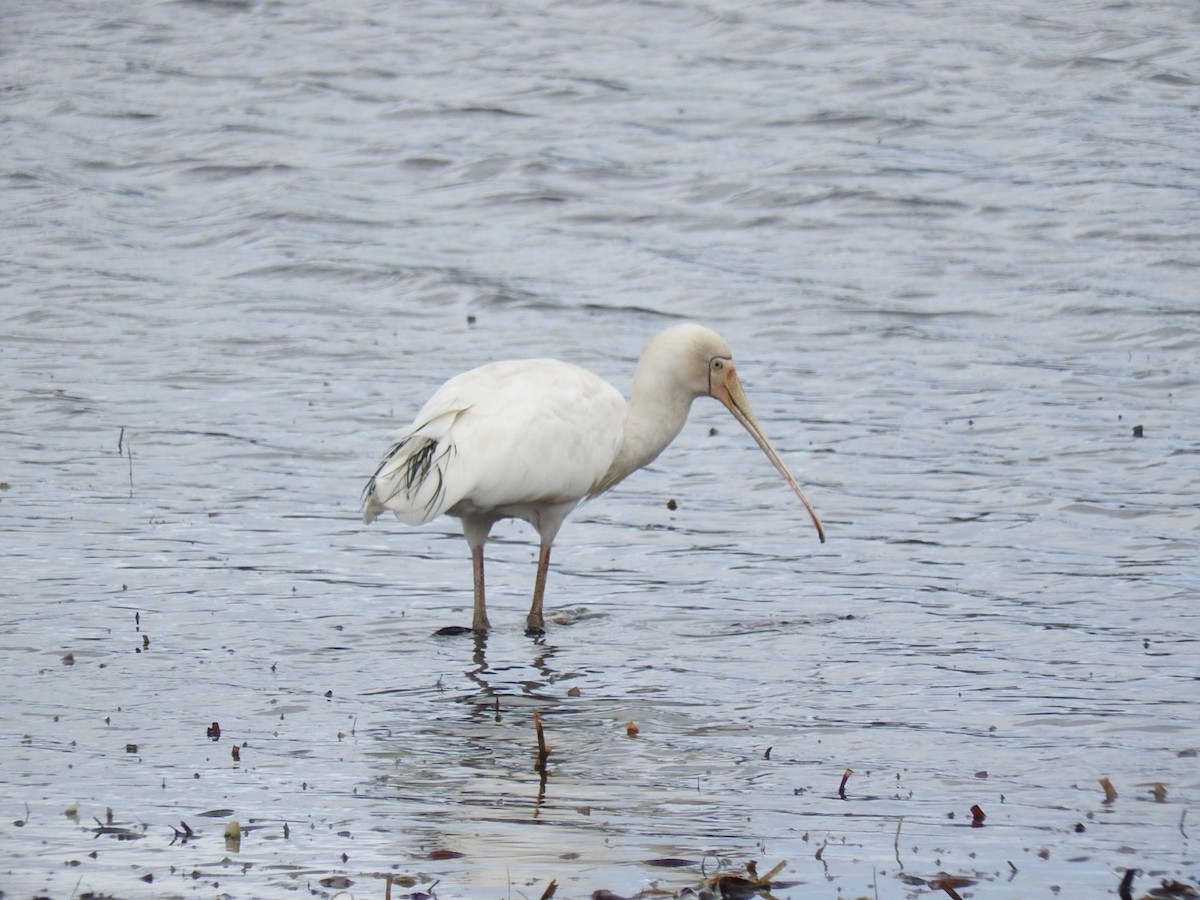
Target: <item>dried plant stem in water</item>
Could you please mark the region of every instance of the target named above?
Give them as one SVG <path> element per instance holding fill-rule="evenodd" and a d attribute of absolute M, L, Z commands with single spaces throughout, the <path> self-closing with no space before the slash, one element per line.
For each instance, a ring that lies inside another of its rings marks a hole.
<path fill-rule="evenodd" d="M 536 771 L 544 774 L 546 769 L 546 763 L 551 750 L 546 743 L 540 715 L 537 711 L 533 711 L 533 717 L 538 743 L 538 752 L 537 761 L 535 767 Z"/>

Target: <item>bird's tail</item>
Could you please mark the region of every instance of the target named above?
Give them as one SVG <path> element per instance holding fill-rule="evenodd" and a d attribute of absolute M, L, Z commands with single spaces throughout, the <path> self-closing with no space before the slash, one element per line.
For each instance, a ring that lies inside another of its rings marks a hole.
<path fill-rule="evenodd" d="M 430 437 L 418 431 L 407 435 L 393 444 L 363 490 L 363 520 L 369 524 L 385 510 L 392 510 L 399 519 L 409 524 L 422 524 L 446 511 L 445 466 L 454 449 L 452 443 Z"/>

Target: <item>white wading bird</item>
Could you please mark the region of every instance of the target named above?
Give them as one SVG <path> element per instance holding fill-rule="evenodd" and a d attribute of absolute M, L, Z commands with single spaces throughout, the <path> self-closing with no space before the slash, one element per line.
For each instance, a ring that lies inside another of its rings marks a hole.
<path fill-rule="evenodd" d="M 646 344 L 635 371 L 630 402 L 598 375 L 560 360 L 538 359 L 494 362 L 458 375 L 441 387 L 388 451 L 363 491 L 364 521 L 369 523 L 387 509 L 409 525 L 423 524 L 445 513 L 460 518 L 472 555 L 474 579 L 473 630 L 484 633 L 489 627 L 485 604 L 483 547 L 494 523 L 503 518 L 520 518 L 532 524 L 540 536 L 540 552 L 527 632 L 538 633 L 544 629 L 543 598 L 552 543 L 567 515 L 586 499 L 599 495 L 656 458 L 682 429 L 694 398 L 706 395 L 719 399 L 748 431 L 806 508 L 823 543 L 826 537 L 818 516 L 757 423 L 740 384 L 727 343 L 716 332 L 693 323 L 665 329 Z"/>

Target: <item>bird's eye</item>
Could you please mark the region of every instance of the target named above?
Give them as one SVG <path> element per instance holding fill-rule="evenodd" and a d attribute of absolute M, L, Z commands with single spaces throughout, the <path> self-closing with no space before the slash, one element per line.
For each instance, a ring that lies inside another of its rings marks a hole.
<path fill-rule="evenodd" d="M 724 368 L 724 364 L 722 360 L 718 358 L 714 358 L 711 362 L 711 367 L 713 371 L 719 371 Z"/>

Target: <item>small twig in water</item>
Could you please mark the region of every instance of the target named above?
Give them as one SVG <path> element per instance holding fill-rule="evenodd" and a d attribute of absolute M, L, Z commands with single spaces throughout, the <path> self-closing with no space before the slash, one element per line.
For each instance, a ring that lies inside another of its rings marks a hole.
<path fill-rule="evenodd" d="M 546 769 L 546 763 L 552 749 L 547 746 L 545 739 L 543 728 L 539 712 L 534 711 L 533 716 L 539 748 L 535 770 L 544 774 Z"/>
<path fill-rule="evenodd" d="M 1132 894 L 1131 890 L 1133 880 L 1138 870 L 1136 869 L 1127 869 L 1121 882 L 1118 889 L 1118 895 L 1121 900 L 1132 900 Z"/>
<path fill-rule="evenodd" d="M 843 773 L 838 790 L 838 796 L 845 801 L 846 797 L 845 787 L 849 778 L 853 773 L 853 769 L 847 768 Z"/>
<path fill-rule="evenodd" d="M 121 454 L 123 448 L 128 462 L 129 484 L 129 497 L 133 497 L 134 484 L 133 477 L 132 449 L 131 442 L 125 442 L 124 437 L 125 430 L 122 426 L 120 433 L 118 443 L 118 453 Z"/>

